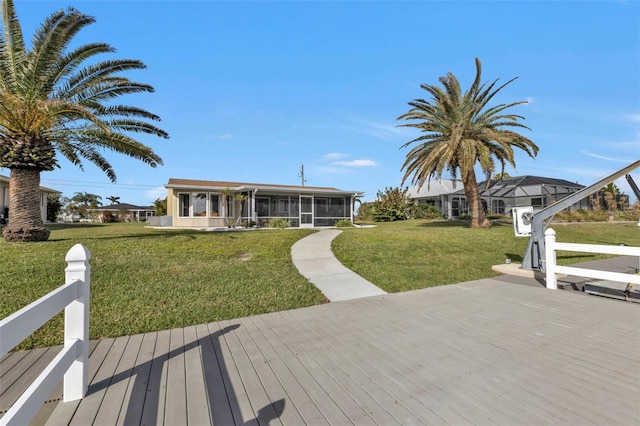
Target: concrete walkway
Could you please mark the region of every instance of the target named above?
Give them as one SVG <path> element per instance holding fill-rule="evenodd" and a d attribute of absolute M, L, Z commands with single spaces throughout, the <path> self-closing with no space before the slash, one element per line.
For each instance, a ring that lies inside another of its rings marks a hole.
<path fill-rule="evenodd" d="M 344 266 L 335 257 L 331 249 L 331 241 L 343 231 L 333 229 L 325 229 L 301 239 L 292 246 L 292 259 L 299 272 L 320 289 L 330 302 L 355 299 L 372 296 L 383 295 L 387 293 Z"/>

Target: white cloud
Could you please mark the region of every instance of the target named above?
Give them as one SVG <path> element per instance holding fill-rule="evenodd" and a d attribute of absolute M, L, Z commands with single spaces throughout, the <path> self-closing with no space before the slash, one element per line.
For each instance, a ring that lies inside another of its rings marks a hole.
<path fill-rule="evenodd" d="M 214 135 L 205 135 L 206 140 L 207 139 L 224 140 L 232 139 L 234 137 L 233 135 L 229 133 L 224 133 L 226 134 Z"/>
<path fill-rule="evenodd" d="M 152 189 L 150 189 L 145 192 L 145 196 L 150 200 L 154 200 L 154 201 L 159 198 L 164 199 L 167 195 L 167 190 L 163 186 L 159 186 Z"/>
<path fill-rule="evenodd" d="M 323 161 L 324 160 L 338 160 L 349 157 L 350 156 L 349 154 L 339 153 L 329 153 L 322 156 Z"/>
<path fill-rule="evenodd" d="M 346 112 L 342 114 L 342 127 L 346 129 L 382 140 L 396 142 L 409 138 L 412 133 L 411 131 L 403 127 L 399 127 L 397 126 L 403 123 L 387 122 L 382 122 L 364 118 L 356 114 Z"/>
<path fill-rule="evenodd" d="M 591 157 L 603 160 L 624 163 L 628 163 L 630 159 L 624 159 L 609 157 L 589 152 L 585 150 L 580 150 L 581 153 Z"/>
<path fill-rule="evenodd" d="M 364 159 L 359 159 L 361 160 L 345 161 L 336 161 L 331 163 L 332 165 L 348 167 L 373 167 L 378 165 L 375 161 Z"/>
<path fill-rule="evenodd" d="M 369 120 L 362 120 L 361 123 L 365 126 L 360 129 L 361 132 L 372 136 L 379 139 L 390 141 L 397 141 L 400 137 L 405 138 L 407 137 L 407 131 L 403 128 L 398 127 L 395 125 L 381 123 Z"/>
<path fill-rule="evenodd" d="M 634 123 L 640 124 L 640 113 L 636 114 L 627 115 L 625 118 Z"/>

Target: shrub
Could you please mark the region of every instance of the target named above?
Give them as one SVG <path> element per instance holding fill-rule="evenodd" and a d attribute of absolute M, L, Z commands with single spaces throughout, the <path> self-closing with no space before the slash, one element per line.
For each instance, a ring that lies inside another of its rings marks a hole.
<path fill-rule="evenodd" d="M 351 227 L 353 226 L 352 222 L 348 219 L 340 219 L 342 220 L 338 220 L 335 224 L 336 227 Z"/>
<path fill-rule="evenodd" d="M 372 211 L 373 207 L 373 203 L 369 202 L 364 202 L 366 203 L 361 203 L 358 209 L 357 214 L 357 219 L 361 221 L 368 221 L 373 220 Z"/>
<path fill-rule="evenodd" d="M 47 221 L 52 222 L 56 222 L 58 214 L 62 211 L 63 201 L 61 195 L 57 194 L 47 194 Z"/>
<path fill-rule="evenodd" d="M 374 201 L 371 213 L 373 220 L 377 222 L 382 222 L 403 220 L 407 219 L 410 209 L 414 202 L 407 196 L 408 188 L 403 189 L 397 188 L 385 188 L 385 192 L 378 191 L 376 200 Z"/>
<path fill-rule="evenodd" d="M 116 222 L 116 218 L 111 211 L 104 211 L 102 215 L 102 222 L 107 223 Z"/>
<path fill-rule="evenodd" d="M 289 225 L 288 220 L 284 218 L 271 218 L 268 223 L 268 227 L 272 228 L 276 228 L 283 229 L 288 227 Z"/>
<path fill-rule="evenodd" d="M 555 221 L 574 222 L 604 222 L 608 221 L 609 212 L 602 210 L 592 210 L 578 209 L 580 210 L 570 211 L 565 210 L 557 213 L 554 218 Z"/>
<path fill-rule="evenodd" d="M 410 210 L 411 217 L 415 219 L 436 219 L 443 218 L 436 206 L 425 204 L 414 204 Z"/>

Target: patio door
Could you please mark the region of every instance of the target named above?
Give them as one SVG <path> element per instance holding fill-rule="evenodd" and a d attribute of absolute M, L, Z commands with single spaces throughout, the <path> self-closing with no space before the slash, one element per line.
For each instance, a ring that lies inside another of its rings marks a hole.
<path fill-rule="evenodd" d="M 306 196 L 300 195 L 300 227 L 313 227 L 314 222 L 313 207 L 313 196 Z"/>

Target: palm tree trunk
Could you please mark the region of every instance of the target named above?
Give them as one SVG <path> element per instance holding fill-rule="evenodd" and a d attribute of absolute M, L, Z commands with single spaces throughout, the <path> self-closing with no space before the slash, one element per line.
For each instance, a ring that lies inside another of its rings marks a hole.
<path fill-rule="evenodd" d="M 469 213 L 471 217 L 471 228 L 487 228 L 491 226 L 490 221 L 485 216 L 478 188 L 477 180 L 474 169 L 472 168 L 468 171 L 461 171 L 463 184 L 466 196 L 469 206 Z"/>
<path fill-rule="evenodd" d="M 50 231 L 43 227 L 40 205 L 40 171 L 36 169 L 12 169 L 10 174 L 9 217 L 8 225 L 3 229 L 3 235 L 5 240 L 11 242 L 24 241 L 47 241 Z"/>

